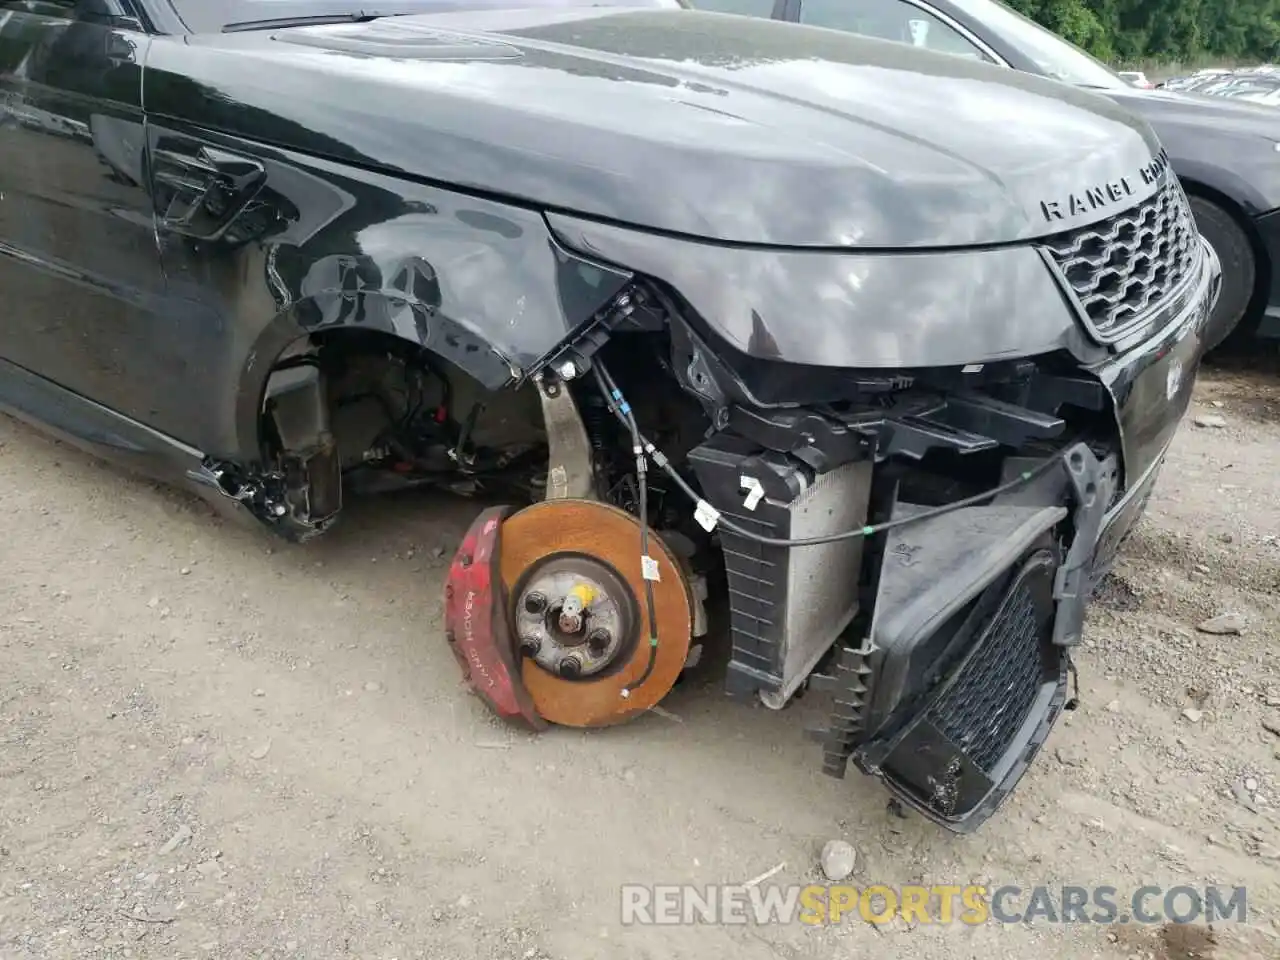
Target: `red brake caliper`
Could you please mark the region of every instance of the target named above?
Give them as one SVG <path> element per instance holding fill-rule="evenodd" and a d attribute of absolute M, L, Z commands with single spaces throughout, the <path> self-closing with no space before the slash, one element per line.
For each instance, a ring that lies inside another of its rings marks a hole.
<path fill-rule="evenodd" d="M 535 730 L 544 730 L 548 725 L 537 712 L 521 678 L 507 621 L 500 567 L 500 530 L 510 508 L 500 505 L 483 511 L 468 530 L 452 562 L 444 590 L 446 638 L 462 669 L 465 681 L 500 716 L 509 720 L 521 720 Z"/>

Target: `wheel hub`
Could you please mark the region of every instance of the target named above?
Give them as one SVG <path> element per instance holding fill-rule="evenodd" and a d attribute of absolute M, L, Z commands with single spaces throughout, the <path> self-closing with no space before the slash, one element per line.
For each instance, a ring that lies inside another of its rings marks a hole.
<path fill-rule="evenodd" d="M 530 570 L 514 599 L 513 608 L 516 633 L 522 651 L 542 668 L 568 680 L 596 676 L 615 666 L 634 644 L 636 623 L 635 597 L 620 575 L 609 565 L 595 558 L 570 554 L 551 555 Z"/>
<path fill-rule="evenodd" d="M 654 648 L 640 640 L 650 634 L 645 571 L 641 562 L 641 529 L 635 516 L 598 501 L 553 498 L 515 512 L 503 522 L 500 567 L 507 603 L 505 610 L 514 645 L 521 645 L 520 677 L 539 715 L 550 723 L 579 727 L 597 727 L 623 722 L 655 705 L 671 688 L 687 660 L 692 628 L 692 597 L 686 577 L 671 552 L 654 532 L 648 533 L 649 553 L 652 562 L 653 626 L 659 641 Z"/>

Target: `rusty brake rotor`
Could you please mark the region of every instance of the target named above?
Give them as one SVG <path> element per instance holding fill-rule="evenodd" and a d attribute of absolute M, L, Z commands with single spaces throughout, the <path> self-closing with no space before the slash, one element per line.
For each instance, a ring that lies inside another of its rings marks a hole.
<path fill-rule="evenodd" d="M 658 641 L 652 673 L 624 697 L 624 692 L 643 677 L 649 661 L 649 632 L 641 565 L 639 520 L 621 509 L 591 500 L 559 499 L 541 502 L 513 514 L 503 523 L 500 568 L 509 603 L 509 620 L 523 655 L 520 674 L 540 715 L 552 723 L 577 727 L 605 726 L 622 722 L 657 704 L 673 686 L 687 659 L 691 639 L 692 613 L 690 589 L 678 563 L 656 534 L 649 533 L 649 554 L 656 563 L 658 579 L 652 583 Z"/>

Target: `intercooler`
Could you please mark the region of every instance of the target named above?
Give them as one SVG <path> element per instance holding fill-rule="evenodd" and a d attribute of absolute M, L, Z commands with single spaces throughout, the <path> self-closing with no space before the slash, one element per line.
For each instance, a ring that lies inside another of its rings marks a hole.
<path fill-rule="evenodd" d="M 863 540 L 857 537 L 815 546 L 786 547 L 761 544 L 723 529 L 721 535 L 729 595 L 732 651 L 726 683 L 730 695 L 743 696 L 759 693 L 765 705 L 777 708 L 786 702 L 859 611 L 857 585 L 862 564 Z M 860 528 L 866 521 L 872 469 L 871 461 L 854 461 L 818 476 L 809 468 L 782 454 L 761 452 L 734 437 L 722 435 L 691 451 L 690 458 L 706 497 L 719 513 L 743 528 L 773 539 L 801 539 Z"/>

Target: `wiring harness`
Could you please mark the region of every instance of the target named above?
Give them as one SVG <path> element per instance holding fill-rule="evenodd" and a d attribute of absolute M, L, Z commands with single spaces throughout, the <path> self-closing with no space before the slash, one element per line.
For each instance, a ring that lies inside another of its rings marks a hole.
<path fill-rule="evenodd" d="M 710 531 L 719 526 L 738 536 L 764 545 L 786 547 L 813 546 L 872 536 L 912 523 L 917 523 L 955 511 L 980 504 L 1030 483 L 1060 467 L 1057 458 L 1049 458 L 1043 463 L 994 488 L 953 502 L 880 523 L 816 537 L 793 539 L 768 537 L 741 526 L 725 518 L 691 486 L 669 461 L 640 431 L 632 409 L 602 361 L 597 356 L 592 365 L 596 381 L 610 411 L 631 436 L 637 472 L 641 534 L 641 561 L 645 587 L 646 610 L 649 627 L 649 657 L 646 670 L 636 682 L 623 689 L 622 696 L 627 697 L 647 680 L 654 666 L 659 639 L 656 629 L 652 583 L 657 576 L 657 563 L 648 554 L 647 461 L 651 460 L 695 504 L 694 517 L 703 528 Z"/>

